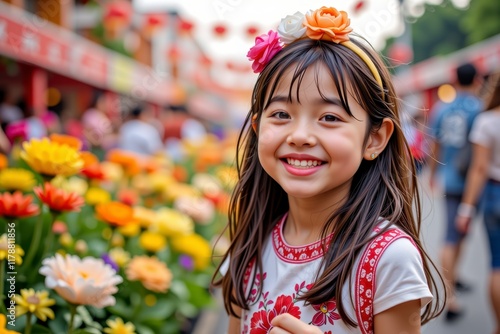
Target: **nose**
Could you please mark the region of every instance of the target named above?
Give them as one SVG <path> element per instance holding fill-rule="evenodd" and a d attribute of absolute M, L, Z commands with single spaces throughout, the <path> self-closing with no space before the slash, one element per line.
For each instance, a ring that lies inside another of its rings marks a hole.
<path fill-rule="evenodd" d="M 317 144 L 317 138 L 311 126 L 310 125 L 297 122 L 291 126 L 290 131 L 288 135 L 286 140 L 287 144 L 300 147 L 303 146 L 313 146 Z"/>

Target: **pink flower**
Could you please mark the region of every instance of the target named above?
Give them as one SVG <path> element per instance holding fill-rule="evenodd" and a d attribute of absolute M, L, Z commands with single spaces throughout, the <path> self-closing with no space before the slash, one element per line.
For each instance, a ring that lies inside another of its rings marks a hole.
<path fill-rule="evenodd" d="M 255 41 L 255 45 L 248 51 L 247 56 L 249 60 L 253 60 L 252 68 L 255 73 L 260 73 L 271 59 L 282 49 L 278 33 L 276 31 L 270 30 L 267 35 L 265 34 L 256 37 Z"/>

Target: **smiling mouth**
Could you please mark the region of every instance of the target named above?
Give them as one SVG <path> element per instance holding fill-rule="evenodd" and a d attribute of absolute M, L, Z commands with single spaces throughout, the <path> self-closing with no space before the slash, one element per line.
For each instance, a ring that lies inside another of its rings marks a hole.
<path fill-rule="evenodd" d="M 297 168 L 310 168 L 322 165 L 324 162 L 317 160 L 303 160 L 288 158 L 282 160 L 286 160 L 287 164 Z"/>

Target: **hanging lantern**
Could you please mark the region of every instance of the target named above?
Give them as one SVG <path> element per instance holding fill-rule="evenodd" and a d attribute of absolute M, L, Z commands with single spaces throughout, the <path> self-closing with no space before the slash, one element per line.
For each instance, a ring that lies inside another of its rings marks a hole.
<path fill-rule="evenodd" d="M 187 34 L 191 33 L 194 27 L 194 25 L 193 23 L 183 19 L 179 18 L 178 21 L 178 29 L 179 33 L 186 34 Z"/>
<path fill-rule="evenodd" d="M 168 49 L 167 53 L 167 57 L 171 62 L 175 62 L 179 60 L 181 56 L 181 52 L 178 46 L 177 45 L 173 45 Z"/>
<path fill-rule="evenodd" d="M 258 33 L 258 28 L 256 26 L 252 25 L 251 25 L 246 28 L 246 34 L 248 38 L 253 40 L 256 36 Z"/>
<path fill-rule="evenodd" d="M 129 1 L 121 0 L 113 0 L 115 1 L 108 2 L 104 5 L 103 18 L 103 23 L 105 27 L 113 32 L 118 32 L 124 29 L 130 24 L 132 16 L 133 10 L 131 3 Z"/>
<path fill-rule="evenodd" d="M 408 64 L 413 58 L 413 53 L 409 45 L 402 43 L 394 43 L 390 48 L 388 51 L 388 56 L 390 60 L 393 65 L 397 65 Z"/>
<path fill-rule="evenodd" d="M 199 61 L 200 65 L 207 68 L 211 66 L 212 65 L 212 61 L 209 57 L 205 55 L 201 55 L 199 58 Z"/>
<path fill-rule="evenodd" d="M 365 5 L 365 1 L 359 1 L 354 5 L 353 12 L 356 13 L 357 13 L 363 9 Z"/>
<path fill-rule="evenodd" d="M 219 37 L 223 37 L 226 34 L 227 30 L 226 26 L 222 24 L 216 24 L 213 29 L 214 34 Z"/>
<path fill-rule="evenodd" d="M 147 35 L 150 36 L 156 32 L 156 31 L 164 26 L 166 22 L 166 18 L 164 15 L 156 14 L 149 14 L 145 16 L 144 21 L 144 30 Z"/>

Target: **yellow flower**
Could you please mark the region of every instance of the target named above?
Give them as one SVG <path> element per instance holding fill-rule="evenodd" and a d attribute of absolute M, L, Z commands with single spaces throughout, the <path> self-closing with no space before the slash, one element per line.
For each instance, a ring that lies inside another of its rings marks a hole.
<path fill-rule="evenodd" d="M 124 173 L 123 168 L 118 164 L 111 162 L 105 161 L 101 163 L 101 166 L 105 176 L 105 179 L 110 180 L 117 182 L 121 180 L 122 180 Z"/>
<path fill-rule="evenodd" d="M 156 292 L 166 292 L 170 285 L 173 277 L 172 273 L 165 263 L 160 261 L 156 257 L 140 256 L 135 256 L 128 265 L 125 272 L 128 279 L 132 281 L 139 280 L 146 289 Z"/>
<path fill-rule="evenodd" d="M 178 197 L 183 196 L 200 196 L 201 194 L 200 190 L 191 185 L 183 183 L 172 183 L 165 189 L 163 193 L 165 197 L 168 201 L 175 201 Z"/>
<path fill-rule="evenodd" d="M 74 148 L 54 142 L 52 142 L 47 138 L 43 138 L 41 139 L 32 139 L 28 142 L 23 142 L 23 150 L 20 154 L 21 158 L 27 162 L 29 166 L 37 172 L 41 174 L 52 176 L 59 175 L 69 176 L 77 173 L 83 168 L 83 161 L 80 156 L 79 151 Z"/>
<path fill-rule="evenodd" d="M 0 171 L 0 187 L 9 191 L 14 190 L 28 191 L 32 189 L 36 182 L 35 178 L 33 173 L 28 170 L 20 168 L 7 168 Z"/>
<path fill-rule="evenodd" d="M 79 177 L 71 177 L 67 179 L 60 174 L 52 179 L 50 183 L 57 188 L 63 189 L 68 192 L 72 192 L 82 196 L 87 192 L 88 186 L 87 182 L 83 179 Z"/>
<path fill-rule="evenodd" d="M 107 203 L 111 201 L 111 196 L 109 192 L 101 188 L 93 187 L 90 187 L 85 195 L 85 199 L 87 203 L 88 204 L 94 206 L 94 205 Z"/>
<path fill-rule="evenodd" d="M 29 313 L 33 314 L 39 319 L 43 321 L 47 321 L 47 317 L 54 320 L 54 313 L 49 307 L 55 304 L 55 299 L 48 298 L 49 292 L 44 290 L 42 291 L 36 291 L 36 293 L 34 289 L 21 289 L 21 295 L 15 295 L 14 299 L 17 305 L 16 308 L 16 316 L 20 316 Z"/>
<path fill-rule="evenodd" d="M 168 208 L 162 208 L 157 211 L 157 219 L 153 225 L 151 226 L 151 230 L 156 231 L 168 237 L 178 235 L 189 234 L 193 232 L 194 228 L 194 223 L 192 219 L 188 216 L 176 210 Z"/>
<path fill-rule="evenodd" d="M 130 260 L 130 253 L 129 253 L 122 248 L 113 248 L 109 251 L 109 255 L 116 264 L 120 267 L 124 267 Z"/>
<path fill-rule="evenodd" d="M 194 268 L 199 270 L 203 270 L 208 266 L 210 262 L 211 252 L 211 248 L 209 243 L 204 238 L 197 234 L 190 234 L 188 235 L 183 235 L 174 237 L 171 242 L 172 249 L 180 253 L 188 255 L 192 257 L 194 261 Z"/>
<path fill-rule="evenodd" d="M 3 314 L 4 313 L 0 314 L 0 334 L 22 334 L 18 332 L 6 329 L 7 320 L 5 315 Z"/>
<path fill-rule="evenodd" d="M 7 234 L 3 234 L 0 238 L 0 261 L 9 259 L 9 254 L 8 249 L 9 251 L 9 243 L 7 238 Z M 14 255 L 14 260 L 16 265 L 21 265 L 22 263 L 22 256 L 24 256 L 24 251 L 20 246 L 16 244 L 14 248 L 14 253 L 10 255 Z"/>
<path fill-rule="evenodd" d="M 141 235 L 139 239 L 139 243 L 142 248 L 147 251 L 152 252 L 157 252 L 164 248 L 166 245 L 166 238 L 162 235 L 161 234 L 148 231 L 144 231 Z"/>
<path fill-rule="evenodd" d="M 170 175 L 164 173 L 166 172 L 156 172 L 148 175 L 149 181 L 154 191 L 158 192 L 162 192 L 166 190 L 172 184 L 176 183 L 176 180 Z"/>
<path fill-rule="evenodd" d="M 107 319 L 106 324 L 110 327 L 108 327 L 104 329 L 104 333 L 113 334 L 135 334 L 135 326 L 130 322 L 124 323 L 122 319 L 120 318 L 115 318 L 115 320 Z"/>
<path fill-rule="evenodd" d="M 133 215 L 134 219 L 138 221 L 143 228 L 149 228 L 156 220 L 157 219 L 156 212 L 150 209 L 140 206 L 135 206 L 137 207 L 133 207 Z"/>
<path fill-rule="evenodd" d="M 118 229 L 119 233 L 126 237 L 132 237 L 137 235 L 140 231 L 140 227 L 139 223 L 133 222 L 130 223 L 124 226 L 119 227 Z"/>
<path fill-rule="evenodd" d="M 222 184 L 226 189 L 233 189 L 235 186 L 238 179 L 238 176 L 236 168 L 227 166 L 222 166 L 218 168 L 217 169 L 215 173 L 215 174 Z"/>

